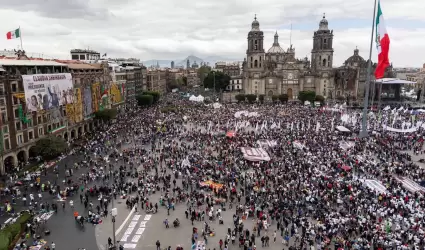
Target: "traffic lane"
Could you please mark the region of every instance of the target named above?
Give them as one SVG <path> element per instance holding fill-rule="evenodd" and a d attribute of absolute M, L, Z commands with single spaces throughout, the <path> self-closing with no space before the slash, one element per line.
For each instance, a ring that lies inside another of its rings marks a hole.
<path fill-rule="evenodd" d="M 93 249 L 97 249 L 97 246 L 95 238 L 95 229 L 96 225 L 93 225 L 86 223 L 83 229 L 81 226 L 75 222 L 74 215 L 74 211 L 77 211 L 82 215 L 87 216 L 88 211 L 80 201 L 74 200 L 74 210 L 69 206 L 69 201 L 66 203 L 64 211 L 59 203 L 58 213 L 53 215 L 47 222 L 47 228 L 51 231 L 50 235 L 42 237 L 50 244 L 54 241 L 56 245 L 56 249 L 67 250 L 74 250 L 78 248 Z M 94 205 L 96 203 L 93 201 Z"/>

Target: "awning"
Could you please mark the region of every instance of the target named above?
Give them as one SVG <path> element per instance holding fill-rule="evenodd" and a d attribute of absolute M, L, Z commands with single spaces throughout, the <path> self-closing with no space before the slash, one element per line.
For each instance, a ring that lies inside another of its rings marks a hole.
<path fill-rule="evenodd" d="M 350 130 L 343 126 L 337 126 L 336 129 L 341 132 L 350 132 Z"/>
<path fill-rule="evenodd" d="M 403 80 L 396 78 L 381 78 L 383 79 L 378 79 L 375 81 L 376 83 L 387 84 L 416 84 L 416 82 L 409 81 L 405 80 Z"/>

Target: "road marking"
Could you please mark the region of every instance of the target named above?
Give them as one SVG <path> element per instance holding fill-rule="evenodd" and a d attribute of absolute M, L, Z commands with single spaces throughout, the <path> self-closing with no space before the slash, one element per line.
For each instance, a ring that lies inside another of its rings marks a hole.
<path fill-rule="evenodd" d="M 146 227 L 146 225 L 147 221 L 141 221 L 140 226 L 142 228 Z"/>
<path fill-rule="evenodd" d="M 132 220 L 134 221 L 138 221 L 140 219 L 141 215 L 135 215 Z"/>
<path fill-rule="evenodd" d="M 141 236 L 142 235 L 135 235 L 132 240 L 133 243 L 137 243 L 139 240 Z"/>
<path fill-rule="evenodd" d="M 121 237 L 121 242 L 126 242 L 128 238 L 130 235 L 128 234 L 124 234 L 122 238 Z"/>
<path fill-rule="evenodd" d="M 149 221 L 151 219 L 152 215 L 147 215 L 144 217 L 144 221 Z"/>
<path fill-rule="evenodd" d="M 125 231 L 125 234 L 131 234 L 134 229 L 134 227 L 130 227 L 126 229 L 128 230 Z"/>
<path fill-rule="evenodd" d="M 138 235 L 142 235 L 145 230 L 145 228 L 139 228 L 135 234 Z"/>
<path fill-rule="evenodd" d="M 128 227 L 131 228 L 129 227 L 133 227 L 134 228 L 137 224 L 139 222 L 135 221 L 131 221 Z"/>
<path fill-rule="evenodd" d="M 127 243 L 123 245 L 124 248 L 131 249 L 135 249 L 137 245 L 138 244 L 131 244 Z"/>
<path fill-rule="evenodd" d="M 135 212 L 136 206 L 134 206 L 130 212 L 127 217 L 118 229 L 116 230 L 115 235 L 117 236 L 123 228 L 129 219 L 133 214 Z"/>

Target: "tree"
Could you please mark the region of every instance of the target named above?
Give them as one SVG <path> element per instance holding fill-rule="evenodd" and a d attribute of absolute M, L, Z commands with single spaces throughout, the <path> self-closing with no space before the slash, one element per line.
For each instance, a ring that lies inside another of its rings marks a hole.
<path fill-rule="evenodd" d="M 59 156 L 63 153 L 68 149 L 68 145 L 64 139 L 63 138 L 50 135 L 50 136 L 42 138 L 37 141 L 34 149 L 35 153 L 43 158 L 43 160 L 51 160 Z"/>
<path fill-rule="evenodd" d="M 272 97 L 272 101 L 275 102 L 277 102 L 279 100 L 279 96 L 277 95 L 273 95 Z"/>
<path fill-rule="evenodd" d="M 142 93 L 144 94 L 142 95 L 151 95 L 153 98 L 153 103 L 157 103 L 159 101 L 160 97 L 160 93 L 155 91 L 147 91 Z"/>
<path fill-rule="evenodd" d="M 214 81 L 215 83 L 215 89 L 216 91 L 225 90 L 229 84 L 230 82 L 230 76 L 226 75 L 222 72 L 216 71 L 210 71 L 204 80 L 204 88 L 213 89 L 214 89 Z"/>
<path fill-rule="evenodd" d="M 322 105 L 325 101 L 325 98 L 321 95 L 316 95 L 315 100 L 316 101 L 321 103 Z"/>
<path fill-rule="evenodd" d="M 251 104 L 255 102 L 257 97 L 255 94 L 250 94 L 246 95 L 246 97 L 249 103 Z"/>
<path fill-rule="evenodd" d="M 154 97 L 151 95 L 139 95 L 135 97 L 137 98 L 136 99 L 139 106 L 148 106 L 152 105 L 154 101 Z"/>
<path fill-rule="evenodd" d="M 187 86 L 188 84 L 187 80 L 187 76 L 182 76 L 181 81 L 182 79 L 182 84 L 183 86 Z"/>
<path fill-rule="evenodd" d="M 116 118 L 117 114 L 117 110 L 114 108 L 112 109 L 106 109 L 99 111 L 98 110 L 95 114 L 95 118 L 104 121 L 110 121 Z"/>
<path fill-rule="evenodd" d="M 300 91 L 298 95 L 298 98 L 303 104 L 305 101 L 314 102 L 316 95 L 317 94 L 313 91 Z"/>
<path fill-rule="evenodd" d="M 264 103 L 265 95 L 259 95 L 259 99 L 260 103 L 264 104 L 262 103 Z"/>
<path fill-rule="evenodd" d="M 238 102 L 239 103 L 245 101 L 246 97 L 244 94 L 237 94 L 235 97 L 235 98 Z"/>
<path fill-rule="evenodd" d="M 206 65 L 202 65 L 197 71 L 197 75 L 200 80 L 201 83 L 205 82 L 204 81 L 204 80 L 210 72 L 211 71 L 211 67 Z"/>
<path fill-rule="evenodd" d="M 278 96 L 278 100 L 279 99 L 281 103 L 287 103 L 289 98 L 288 99 L 288 95 L 286 94 L 282 94 Z"/>

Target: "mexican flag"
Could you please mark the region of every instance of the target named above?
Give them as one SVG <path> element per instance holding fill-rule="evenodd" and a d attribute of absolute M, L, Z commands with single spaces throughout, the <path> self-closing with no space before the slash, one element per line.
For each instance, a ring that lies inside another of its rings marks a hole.
<path fill-rule="evenodd" d="M 21 35 L 20 28 L 17 29 L 12 31 L 7 32 L 6 36 L 8 40 L 13 39 L 20 38 Z"/>
<path fill-rule="evenodd" d="M 375 71 L 375 78 L 378 79 L 383 78 L 384 76 L 385 69 L 389 66 L 389 51 L 390 39 L 386 29 L 385 22 L 382 12 L 380 1 L 378 0 L 378 7 L 376 19 L 376 44 L 378 52 L 378 64 Z"/>

